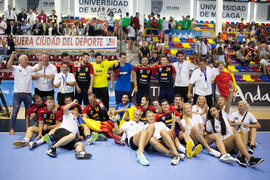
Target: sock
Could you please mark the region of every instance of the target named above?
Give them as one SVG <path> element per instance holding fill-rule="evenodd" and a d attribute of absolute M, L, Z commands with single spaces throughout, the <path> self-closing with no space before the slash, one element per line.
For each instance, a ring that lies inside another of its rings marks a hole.
<path fill-rule="evenodd" d="M 182 144 L 180 144 L 177 149 L 179 149 L 177 150 L 183 153 L 185 153 L 186 149 Z"/>
<path fill-rule="evenodd" d="M 192 139 L 189 140 L 192 142 L 193 148 L 195 145 Z"/>
<path fill-rule="evenodd" d="M 36 140 L 37 145 L 43 144 L 45 142 L 43 138 L 39 139 L 37 142 Z"/>
<path fill-rule="evenodd" d="M 30 142 L 30 138 L 26 137 L 24 137 L 23 141 Z"/>

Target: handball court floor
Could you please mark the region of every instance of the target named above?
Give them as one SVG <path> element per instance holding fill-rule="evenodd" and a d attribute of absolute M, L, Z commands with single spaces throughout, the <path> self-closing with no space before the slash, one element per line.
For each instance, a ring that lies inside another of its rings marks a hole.
<path fill-rule="evenodd" d="M 22 140 L 24 135 L 25 123 L 23 119 L 24 109 L 21 108 L 16 125 L 16 133 L 13 137 L 8 134 L 8 128 L 9 120 L 4 118 L 0 119 L 0 162 L 1 166 L 0 171 L 0 180 L 13 180 L 26 179 L 30 180 L 34 179 L 45 180 L 52 179 L 62 180 L 90 179 L 95 180 L 118 179 L 135 180 L 154 179 L 158 180 L 177 179 L 217 179 L 221 180 L 234 179 L 238 179 L 255 180 L 253 179 L 268 180 L 270 177 L 270 132 L 258 132 L 257 139 L 259 146 L 255 148 L 254 156 L 264 158 L 264 162 L 254 168 L 244 168 L 236 163 L 231 165 L 220 162 L 219 159 L 210 156 L 205 150 L 196 157 L 192 159 L 186 159 L 175 166 L 170 165 L 171 157 L 155 152 L 145 154 L 151 165 L 147 167 L 142 166 L 136 162 L 136 153 L 127 146 L 120 146 L 115 144 L 112 139 L 104 142 L 95 142 L 91 145 L 86 145 L 85 150 L 93 155 L 90 160 L 76 160 L 74 151 L 69 151 L 61 148 L 57 149 L 57 158 L 50 158 L 46 153 L 48 146 L 45 144 L 31 151 L 27 147 L 23 148 L 17 148 L 12 145 L 12 141 Z M 269 131 L 270 114 L 268 109 L 258 109 L 252 113 L 259 119 L 261 124 L 265 123 L 267 127 L 264 131 Z"/>

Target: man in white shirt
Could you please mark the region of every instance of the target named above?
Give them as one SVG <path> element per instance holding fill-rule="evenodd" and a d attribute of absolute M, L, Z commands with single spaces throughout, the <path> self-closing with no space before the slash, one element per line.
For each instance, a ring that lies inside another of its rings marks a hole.
<path fill-rule="evenodd" d="M 74 76 L 72 73 L 68 72 L 68 69 L 69 67 L 67 62 L 63 62 L 61 65 L 61 72 L 55 75 L 54 82 L 54 84 L 53 82 L 55 88 L 58 88 L 58 92 L 57 99 L 58 103 L 60 106 L 64 105 L 64 100 L 65 96 L 69 96 L 73 98 L 72 99 L 74 98 L 74 86 L 76 85 L 76 81 Z"/>
<path fill-rule="evenodd" d="M 185 56 L 183 52 L 182 51 L 178 51 L 176 54 L 176 58 L 178 59 L 178 62 L 175 62 L 171 65 L 173 65 L 176 71 L 176 77 L 174 85 L 174 94 L 181 94 L 184 100 L 184 102 L 188 102 L 187 94 L 188 90 L 188 86 L 189 82 L 190 72 L 194 70 L 196 66 L 192 63 L 188 61 L 185 60 Z"/>
<path fill-rule="evenodd" d="M 196 104 L 198 96 L 205 96 L 207 101 L 208 107 L 212 107 L 212 93 L 213 95 L 212 88 L 212 79 L 215 78 L 216 74 L 216 69 L 214 68 L 206 67 L 206 62 L 205 60 L 201 60 L 199 63 L 199 68 L 193 71 L 189 82 L 187 98 L 191 99 L 191 91 L 194 84 L 195 84 L 195 86 L 193 90 L 194 96 L 193 100 L 193 104 Z"/>
<path fill-rule="evenodd" d="M 45 97 L 48 96 L 53 96 L 54 98 L 54 90 L 53 81 L 54 77 L 57 73 L 56 67 L 52 64 L 49 63 L 49 56 L 46 54 L 42 54 L 41 56 L 42 70 L 39 71 L 33 74 L 32 76 L 35 81 L 35 94 L 37 94 L 43 99 L 47 98 Z M 33 66 L 36 67 L 37 65 Z"/>
<path fill-rule="evenodd" d="M 35 22 L 36 18 L 36 14 L 32 12 L 34 11 L 30 8 L 29 11 L 29 15 L 28 13 L 27 18 L 28 22 L 29 22 L 33 25 Z"/>
<path fill-rule="evenodd" d="M 28 108 L 30 107 L 32 99 L 31 100 L 32 84 L 32 73 L 41 70 L 41 63 L 35 68 L 31 66 L 28 66 L 28 59 L 27 55 L 23 55 L 25 54 L 19 56 L 19 64 L 18 66 L 14 65 L 12 65 L 13 63 L 14 57 L 18 55 L 17 51 L 13 51 L 8 62 L 7 67 L 7 68 L 11 70 L 14 76 L 14 90 L 13 95 L 14 93 L 13 102 L 13 110 L 11 119 L 10 124 L 10 132 L 9 130 L 10 135 L 14 135 L 16 133 L 14 132 L 17 115 L 19 111 L 21 103 L 24 102 L 25 108 L 25 118 Z"/>
<path fill-rule="evenodd" d="M 12 10 L 12 6 L 10 5 L 8 5 L 8 9 L 4 11 L 4 17 L 7 23 L 8 23 L 12 20 L 16 22 L 17 21 L 17 17 L 16 13 Z"/>
<path fill-rule="evenodd" d="M 117 119 L 112 119 L 114 120 L 115 132 L 117 134 L 121 134 L 125 132 L 127 136 L 130 147 L 134 150 L 136 150 L 137 158 L 137 162 L 141 164 L 141 165 L 148 166 L 149 164 L 148 160 L 144 156 L 143 152 L 148 143 L 150 139 L 153 135 L 155 130 L 155 125 L 153 124 L 149 124 L 149 126 L 146 130 L 143 122 L 140 122 L 140 120 L 142 112 L 138 110 L 135 110 L 133 116 L 133 120 L 128 121 L 124 122 L 120 129 L 118 126 Z"/>
<path fill-rule="evenodd" d="M 98 14 L 98 18 L 99 17 L 101 21 L 105 21 L 106 19 L 107 13 L 105 11 L 105 7 L 102 7 L 102 11 Z"/>
<path fill-rule="evenodd" d="M 65 148 L 66 149 L 71 150 L 75 149 L 76 153 L 75 152 L 75 157 L 78 159 L 90 159 L 92 155 L 91 154 L 84 151 L 84 145 L 83 143 L 76 140 L 76 136 L 79 132 L 78 125 L 79 125 L 78 118 L 80 117 L 79 113 L 75 110 L 70 111 L 69 109 L 73 106 L 79 103 L 76 99 L 74 101 L 64 106 L 63 111 L 63 118 L 62 122 L 60 126 L 54 133 L 52 137 L 52 139 L 54 143 L 52 147 L 47 150 L 47 154 L 52 157 L 56 157 L 56 148 L 61 147 Z"/>
<path fill-rule="evenodd" d="M 4 35 L 5 33 L 6 28 L 7 30 L 7 25 L 5 21 L 4 21 L 2 17 L 0 17 L 0 35 Z"/>

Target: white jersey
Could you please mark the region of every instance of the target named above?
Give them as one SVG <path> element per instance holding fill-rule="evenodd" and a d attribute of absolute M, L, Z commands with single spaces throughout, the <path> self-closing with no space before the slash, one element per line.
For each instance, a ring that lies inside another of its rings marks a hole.
<path fill-rule="evenodd" d="M 186 60 L 181 63 L 179 62 L 175 62 L 172 64 L 174 67 L 176 72 L 175 85 L 175 86 L 180 87 L 188 87 L 189 82 L 190 72 L 194 70 L 197 67 L 194 64 Z"/>
<path fill-rule="evenodd" d="M 139 121 L 140 122 L 136 122 L 132 120 L 124 122 L 120 129 L 124 130 L 126 134 L 128 139 L 128 143 L 130 144 L 130 138 L 132 137 L 139 132 L 145 128 L 144 125 L 144 123 Z"/>
<path fill-rule="evenodd" d="M 221 134 L 221 125 L 220 121 L 215 118 L 214 121 L 215 123 L 214 124 L 215 132 L 214 130 L 210 120 L 209 119 L 206 123 L 206 131 L 209 132 L 213 133 L 217 132 L 215 133 L 220 133 L 222 137 L 222 140 L 224 140 L 232 135 L 233 135 L 233 131 L 229 123 L 227 116 L 223 116 L 224 121 L 226 126 L 226 134 L 224 135 Z"/>
<path fill-rule="evenodd" d="M 170 129 L 162 122 L 157 122 L 153 123 L 155 124 L 155 129 L 153 137 L 156 139 L 160 139 L 161 137 L 160 132 L 161 130 L 170 131 Z M 149 126 L 148 122 L 145 126 L 145 128 L 148 128 Z"/>
<path fill-rule="evenodd" d="M 64 113 L 62 122 L 59 128 L 63 128 L 67 130 L 76 135 L 78 132 L 78 122 L 77 118 L 73 116 L 71 112 L 67 113 L 69 114 L 65 114 Z"/>
<path fill-rule="evenodd" d="M 186 123 L 185 119 L 182 119 L 181 122 L 182 124 L 186 129 L 188 133 L 189 134 L 190 134 L 192 127 L 197 126 L 199 126 L 200 123 L 203 123 L 203 121 L 201 117 L 201 116 L 194 114 L 192 114 L 192 118 L 188 118 L 191 124 L 191 126 L 186 124 Z"/>
<path fill-rule="evenodd" d="M 196 105 L 193 105 L 192 108 L 192 112 L 194 112 L 198 114 L 198 115 L 204 112 L 204 109 L 203 109 Z M 203 120 L 203 124 L 205 125 L 206 121 L 206 113 L 205 113 L 202 115 L 201 116 Z"/>
<path fill-rule="evenodd" d="M 255 117 L 254 117 L 252 113 L 248 112 L 247 113 L 247 114 L 244 119 L 243 121 L 243 118 L 245 114 L 245 112 L 242 116 L 238 111 L 236 111 L 231 114 L 229 119 L 234 123 L 238 123 L 242 122 L 246 124 L 250 124 L 258 122 L 257 121 Z M 240 126 L 235 126 L 235 128 L 238 132 L 243 129 L 244 130 L 245 130 L 249 131 L 250 129 L 251 128 L 246 128 L 242 126 L 238 127 Z"/>

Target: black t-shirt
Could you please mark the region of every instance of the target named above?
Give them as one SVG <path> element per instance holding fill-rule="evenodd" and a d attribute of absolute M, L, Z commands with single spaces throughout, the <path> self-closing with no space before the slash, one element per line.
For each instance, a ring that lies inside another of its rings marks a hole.
<path fill-rule="evenodd" d="M 146 46 L 145 50 L 142 46 L 140 49 L 141 53 L 142 51 L 143 56 L 147 56 L 150 52 L 148 48 Z"/>

